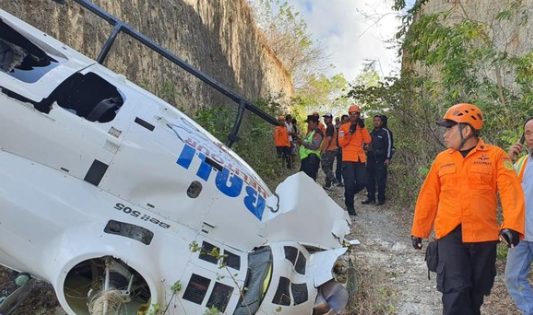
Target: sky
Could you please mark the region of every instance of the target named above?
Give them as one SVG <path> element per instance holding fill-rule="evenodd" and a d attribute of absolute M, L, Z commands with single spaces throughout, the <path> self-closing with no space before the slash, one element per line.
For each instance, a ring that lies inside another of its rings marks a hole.
<path fill-rule="evenodd" d="M 351 82 L 360 74 L 365 64 L 374 59 L 376 72 L 382 77 L 397 74 L 400 68 L 400 61 L 397 48 L 389 49 L 393 44 L 386 42 L 392 39 L 401 23 L 397 12 L 392 10 L 393 0 L 284 0 L 300 12 L 308 27 L 308 31 L 314 39 L 319 41 L 330 56 L 328 62 L 336 67 L 328 72 L 330 76 L 339 73 L 343 73 L 345 78 Z M 415 0 L 408 0 L 408 6 L 412 6 Z"/>

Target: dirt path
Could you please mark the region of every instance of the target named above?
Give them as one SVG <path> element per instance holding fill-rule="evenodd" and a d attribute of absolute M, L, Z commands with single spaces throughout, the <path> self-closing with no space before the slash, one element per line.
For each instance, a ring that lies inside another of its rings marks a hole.
<path fill-rule="evenodd" d="M 406 218 L 399 218 L 396 213 L 385 206 L 367 205 L 360 205 L 361 195 L 356 200 L 356 210 L 358 214 L 352 225 L 353 236 L 362 242 L 356 251 L 357 266 L 367 270 L 378 270 L 383 276 L 378 280 L 383 282 L 379 283 L 377 290 L 385 294 L 388 290 L 390 295 L 389 305 L 383 307 L 383 314 L 414 315 L 432 315 L 442 313 L 442 309 L 440 301 L 440 295 L 435 288 L 434 274 L 429 281 L 423 251 L 415 251 L 411 246 L 409 236 L 409 227 L 405 225 Z M 329 194 L 339 205 L 343 206 L 343 188 L 337 188 Z"/>
<path fill-rule="evenodd" d="M 419 251 L 414 250 L 410 243 L 410 230 L 411 214 L 393 208 L 389 205 L 380 206 L 360 204 L 365 195 L 361 193 L 356 198 L 356 210 L 358 214 L 352 226 L 352 236 L 360 240 L 361 244 L 356 250 L 356 259 L 361 279 L 368 274 L 379 273 L 368 279 L 379 299 L 372 301 L 372 294 L 366 294 L 367 302 L 382 305 L 373 305 L 373 312 L 360 310 L 351 314 L 437 315 L 442 314 L 441 295 L 436 289 L 436 274 L 431 273 L 431 280 L 428 280 L 428 274 L 424 259 L 425 250 Z M 503 278 L 504 260 L 497 263 L 498 273 L 492 293 L 486 300 L 482 310 L 482 314 L 493 315 L 520 315 L 506 291 Z M 344 188 L 336 188 L 328 193 L 340 206 L 344 208 L 343 196 Z M 366 290 L 364 286 L 359 290 Z"/>

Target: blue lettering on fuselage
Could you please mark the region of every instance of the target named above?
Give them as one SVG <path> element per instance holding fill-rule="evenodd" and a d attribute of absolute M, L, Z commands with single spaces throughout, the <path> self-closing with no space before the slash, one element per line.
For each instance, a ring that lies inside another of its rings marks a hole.
<path fill-rule="evenodd" d="M 222 171 L 218 172 L 215 181 L 216 186 L 220 192 L 229 197 L 238 197 L 243 192 L 244 180 L 235 174 L 233 174 L 225 166 Z M 265 207 L 265 199 L 252 186 L 247 186 L 245 189 L 246 195 L 243 200 L 244 206 L 255 216 L 260 220 L 262 219 L 262 215 Z M 179 165 L 188 170 L 196 153 L 196 149 L 186 144 L 176 162 Z M 198 153 L 198 157 L 201 161 L 201 163 L 197 170 L 196 175 L 204 181 L 208 181 L 210 175 L 213 169 L 213 167 L 207 163 L 205 154 L 201 153 Z"/>
<path fill-rule="evenodd" d="M 223 168 L 223 170 L 217 174 L 216 181 L 216 185 L 219 190 L 224 194 L 230 197 L 237 197 L 241 193 L 244 180 L 234 174 L 233 175 L 230 180 L 230 186 L 228 186 L 228 177 L 230 176 L 230 172 L 227 168 Z"/>
<path fill-rule="evenodd" d="M 244 199 L 244 203 L 248 210 L 250 211 L 257 217 L 261 220 L 264 208 L 265 208 L 265 200 L 256 190 L 249 186 L 247 186 L 246 189 L 247 195 Z"/>

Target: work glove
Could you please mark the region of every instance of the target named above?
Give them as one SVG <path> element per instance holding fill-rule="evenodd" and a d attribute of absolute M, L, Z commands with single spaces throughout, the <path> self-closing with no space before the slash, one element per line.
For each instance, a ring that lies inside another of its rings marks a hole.
<path fill-rule="evenodd" d="M 356 124 L 351 124 L 349 130 L 349 134 L 353 134 L 355 132 L 356 128 Z"/>
<path fill-rule="evenodd" d="M 411 235 L 412 244 L 414 248 L 414 249 L 421 250 L 422 248 L 422 239 L 418 237 L 412 236 Z"/>
<path fill-rule="evenodd" d="M 518 232 L 511 229 L 502 229 L 500 232 L 500 240 L 506 244 L 508 248 L 516 247 L 520 241 Z"/>
<path fill-rule="evenodd" d="M 360 118 L 357 120 L 357 124 L 362 128 L 363 128 L 365 127 L 364 120 Z"/>

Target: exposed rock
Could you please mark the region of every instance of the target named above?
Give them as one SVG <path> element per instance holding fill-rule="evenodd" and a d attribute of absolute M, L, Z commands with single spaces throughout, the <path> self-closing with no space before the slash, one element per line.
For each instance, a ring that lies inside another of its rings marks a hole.
<path fill-rule="evenodd" d="M 464 21 L 472 21 L 484 25 L 483 34 L 477 34 L 477 44 L 481 46 L 488 45 L 496 51 L 510 56 L 521 56 L 531 52 L 533 45 L 533 24 L 527 20 L 533 16 L 533 0 L 526 0 L 516 1 L 512 0 L 498 1 L 474 0 L 428 0 L 421 8 L 414 18 L 414 24 L 423 16 L 441 12 L 449 12 L 450 14 L 444 22 L 445 25 L 452 25 Z M 504 67 L 499 68 L 488 64 L 485 75 L 494 82 L 500 82 L 505 88 L 516 89 L 514 70 Z M 433 78 L 439 78 L 439 73 L 433 68 L 428 68 L 407 62 L 404 58 L 401 68 L 414 70 L 420 73 L 429 72 Z"/>
<path fill-rule="evenodd" d="M 251 100 L 272 95 L 281 95 L 280 101 L 287 103 L 293 92 L 292 82 L 289 74 L 264 41 L 262 33 L 255 27 L 250 10 L 245 0 L 230 1 L 226 0 L 154 0 L 150 1 L 128 0 L 107 1 L 103 0 L 94 0 L 94 3 L 153 39 L 157 43 L 168 49 L 179 57 L 224 85 Z M 117 39 L 116 44 L 106 60 L 105 65 L 114 71 L 125 74 L 129 79 L 188 112 L 204 107 L 234 105 L 233 101 L 227 98 L 183 70 L 140 45 L 127 35 L 121 34 Z M 0 0 L 0 7 L 92 58 L 96 59 L 105 41 L 112 30 L 111 26 L 77 4 L 67 0 L 63 6 L 49 0 Z"/>

